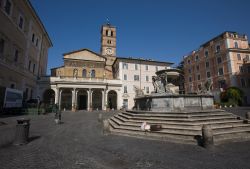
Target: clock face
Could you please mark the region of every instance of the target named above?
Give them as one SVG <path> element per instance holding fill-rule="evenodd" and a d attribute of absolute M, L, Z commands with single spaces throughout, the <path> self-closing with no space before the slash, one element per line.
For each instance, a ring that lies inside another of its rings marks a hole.
<path fill-rule="evenodd" d="M 108 55 L 112 55 L 113 53 L 112 49 L 110 48 L 106 48 L 106 54 Z"/>

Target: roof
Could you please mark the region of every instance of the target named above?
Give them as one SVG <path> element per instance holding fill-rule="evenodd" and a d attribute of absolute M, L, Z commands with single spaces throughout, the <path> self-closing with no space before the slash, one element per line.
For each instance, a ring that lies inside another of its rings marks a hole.
<path fill-rule="evenodd" d="M 218 38 L 222 36 L 226 33 L 233 33 L 234 34 L 238 32 L 232 31 L 224 31 L 224 32 L 216 36 L 210 40 L 206 42 L 199 47 L 201 47 L 205 46 L 212 41 L 213 41 Z"/>
<path fill-rule="evenodd" d="M 35 20 L 36 18 L 39 23 L 42 29 L 45 33 L 45 35 L 48 39 L 49 42 L 51 46 L 53 46 L 52 42 L 47 31 L 46 30 L 44 25 L 43 24 L 43 23 L 38 15 L 35 10 L 30 1 L 31 0 L 27 0 L 25 1 L 24 1 L 31 10 L 33 13 L 35 18 Z"/>
<path fill-rule="evenodd" d="M 138 61 L 149 62 L 153 63 L 157 63 L 168 64 L 168 65 L 175 64 L 171 62 L 156 61 L 151 59 L 138 58 L 126 57 L 117 57 L 114 63 L 118 60 L 123 60 Z"/>
<path fill-rule="evenodd" d="M 68 55 L 79 52 L 84 51 L 85 51 L 85 50 L 90 52 L 103 58 L 105 58 L 106 61 L 106 57 L 103 56 L 97 53 L 90 50 L 91 49 L 84 48 L 83 49 L 75 50 L 70 52 L 64 53 L 63 52 L 63 56 Z"/>

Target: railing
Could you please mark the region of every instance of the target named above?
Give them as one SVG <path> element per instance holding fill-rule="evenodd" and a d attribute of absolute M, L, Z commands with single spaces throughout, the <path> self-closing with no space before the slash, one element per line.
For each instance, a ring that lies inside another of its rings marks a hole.
<path fill-rule="evenodd" d="M 43 81 L 58 82 L 94 82 L 111 83 L 121 83 L 121 80 L 119 79 L 114 79 L 98 78 L 91 78 L 89 77 L 85 78 L 81 77 L 65 76 L 52 77 L 50 76 L 43 76 L 41 77 L 40 77 L 39 81 Z"/>

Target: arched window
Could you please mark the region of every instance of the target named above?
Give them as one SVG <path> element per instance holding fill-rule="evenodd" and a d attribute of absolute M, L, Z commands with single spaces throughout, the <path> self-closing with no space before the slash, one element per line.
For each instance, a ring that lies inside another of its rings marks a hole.
<path fill-rule="evenodd" d="M 238 48 L 238 44 L 239 43 L 235 42 L 234 43 L 235 48 Z"/>
<path fill-rule="evenodd" d="M 91 78 L 95 78 L 95 70 L 93 70 L 95 69 L 91 70 Z"/>
<path fill-rule="evenodd" d="M 85 78 L 86 78 L 87 74 L 86 69 L 83 69 L 82 72 L 82 77 Z"/>
<path fill-rule="evenodd" d="M 108 30 L 106 30 L 106 36 L 108 36 Z"/>
<path fill-rule="evenodd" d="M 111 31 L 111 36 L 113 36 L 113 31 Z"/>
<path fill-rule="evenodd" d="M 109 30 L 108 31 L 108 35 L 106 36 L 111 36 L 111 32 L 113 31 Z"/>

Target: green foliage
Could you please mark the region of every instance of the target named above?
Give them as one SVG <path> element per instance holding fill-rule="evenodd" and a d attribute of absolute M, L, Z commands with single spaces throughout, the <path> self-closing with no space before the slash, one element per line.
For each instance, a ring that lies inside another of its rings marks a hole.
<path fill-rule="evenodd" d="M 240 89 L 236 87 L 230 87 L 228 88 L 223 92 L 220 94 L 221 102 L 225 103 L 224 104 L 226 103 L 230 105 L 240 105 L 242 104 L 242 100 L 244 95 L 244 92 Z"/>

